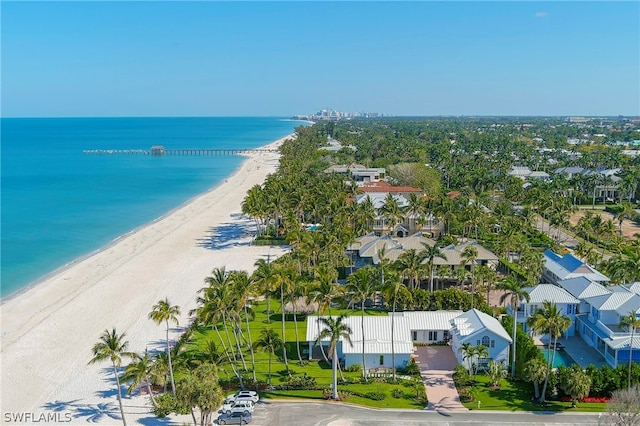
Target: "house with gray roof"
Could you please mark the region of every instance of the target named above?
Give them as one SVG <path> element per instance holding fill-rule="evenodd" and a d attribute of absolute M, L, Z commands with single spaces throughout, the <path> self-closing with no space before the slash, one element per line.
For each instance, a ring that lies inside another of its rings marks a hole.
<path fill-rule="evenodd" d="M 608 294 L 612 291 L 598 283 L 594 282 L 583 276 L 571 278 L 564 280 L 560 280 L 557 284 L 580 301 L 576 313 L 588 313 L 590 309 L 587 302 L 584 299 L 591 297 Z"/>
<path fill-rule="evenodd" d="M 640 295 L 622 286 L 618 286 L 615 290 L 607 294 L 598 295 L 585 298 L 583 300 L 589 310 L 576 315 L 576 333 L 580 335 L 585 342 L 596 349 L 605 359 L 608 364 L 614 368 L 620 363 L 628 363 L 630 346 L 632 344 L 632 360 L 640 363 L 640 338 L 636 337 L 631 342 L 631 330 L 620 327 L 621 318 L 633 312 L 640 319 Z"/>
<path fill-rule="evenodd" d="M 439 310 L 437 311 L 407 311 L 395 313 L 396 317 L 402 317 L 407 319 L 411 334 L 411 338 L 414 343 L 428 343 L 446 342 L 450 340 L 451 321 L 452 319 L 462 314 L 462 311 L 456 310 L 449 311 L 447 310 Z"/>
<path fill-rule="evenodd" d="M 450 321 L 452 326 L 451 333 L 451 346 L 459 364 L 468 365 L 468 360 L 465 360 L 464 355 L 459 349 L 467 342 L 473 346 L 482 345 L 486 346 L 488 349 L 489 356 L 485 358 L 471 360 L 481 368 L 485 366 L 491 360 L 498 362 L 504 361 L 508 363 L 508 352 L 512 339 L 497 319 L 476 309 L 472 309 L 454 318 Z"/>
<path fill-rule="evenodd" d="M 551 284 L 540 284 L 534 287 L 527 287 L 522 289 L 529 294 L 529 301 L 523 300 L 518 309 L 518 322 L 522 324 L 524 331 L 530 331 L 526 321 L 528 317 L 532 315 L 541 308 L 545 301 L 554 302 L 561 313 L 568 316 L 571 320 L 571 325 L 564 335 L 570 337 L 574 335 L 575 317 L 580 300 L 575 297 L 561 287 Z M 511 316 L 511 305 L 508 305 L 507 310 Z"/>

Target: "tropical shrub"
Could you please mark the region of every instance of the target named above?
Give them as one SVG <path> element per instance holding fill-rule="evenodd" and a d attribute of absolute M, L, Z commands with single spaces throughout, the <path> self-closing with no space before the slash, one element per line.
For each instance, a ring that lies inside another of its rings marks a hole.
<path fill-rule="evenodd" d="M 415 363 L 412 362 L 401 368 L 397 369 L 398 373 L 403 375 L 416 376 L 420 375 L 420 370 L 419 366 Z"/>
<path fill-rule="evenodd" d="M 349 372 L 361 372 L 362 370 L 362 365 L 360 364 L 352 364 L 344 369 L 344 371 Z"/>
<path fill-rule="evenodd" d="M 393 389 L 391 393 L 392 397 L 399 399 L 399 398 L 403 398 L 404 394 L 404 393 L 401 389 L 395 388 L 397 389 Z"/>

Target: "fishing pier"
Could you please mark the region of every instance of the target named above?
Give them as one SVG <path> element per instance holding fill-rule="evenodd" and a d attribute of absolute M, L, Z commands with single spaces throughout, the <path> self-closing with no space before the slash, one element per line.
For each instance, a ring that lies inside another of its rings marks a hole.
<path fill-rule="evenodd" d="M 172 156 L 210 156 L 233 155 L 237 155 L 259 153 L 278 153 L 279 149 L 265 149 L 261 148 L 255 149 L 231 148 L 215 149 L 186 148 L 182 149 L 167 149 L 163 146 L 154 146 L 149 149 L 107 149 L 83 150 L 83 155 L 138 155 L 161 156 L 165 155 Z"/>

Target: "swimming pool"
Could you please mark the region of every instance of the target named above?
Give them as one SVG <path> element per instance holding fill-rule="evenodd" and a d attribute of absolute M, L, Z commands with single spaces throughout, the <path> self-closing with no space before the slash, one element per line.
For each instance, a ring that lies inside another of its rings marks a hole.
<path fill-rule="evenodd" d="M 560 366 L 564 366 L 568 367 L 577 363 L 562 349 L 557 349 L 554 360 L 553 368 L 556 368 Z M 541 352 L 542 352 L 545 359 L 548 363 L 548 357 L 549 351 L 545 348 L 540 348 Z M 549 354 L 553 357 L 553 351 Z"/>

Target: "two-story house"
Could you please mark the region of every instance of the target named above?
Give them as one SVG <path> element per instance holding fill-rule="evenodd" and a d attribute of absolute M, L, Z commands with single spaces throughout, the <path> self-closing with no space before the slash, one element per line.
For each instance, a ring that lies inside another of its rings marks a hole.
<path fill-rule="evenodd" d="M 560 312 L 571 319 L 571 325 L 564 335 L 570 337 L 574 335 L 575 323 L 575 316 L 580 300 L 573 296 L 568 292 L 562 288 L 552 284 L 541 284 L 534 287 L 527 287 L 523 289 L 529 294 L 529 301 L 523 300 L 519 307 L 518 322 L 522 324 L 524 331 L 530 332 L 530 330 L 526 322 L 528 317 L 532 316 L 537 310 L 541 309 L 544 302 L 549 301 L 555 303 Z M 509 305 L 507 309 L 511 316 L 511 306 Z"/>
<path fill-rule="evenodd" d="M 632 358 L 634 362 L 640 362 L 640 336 L 636 335 L 632 343 L 630 330 L 619 326 L 623 317 L 633 313 L 640 318 L 640 296 L 624 287 L 617 287 L 611 293 L 584 298 L 586 312 L 576 315 L 576 331 L 586 343 L 595 348 L 605 359 L 609 365 L 615 368 L 618 364 L 628 362 L 630 345 L 633 351 Z"/>

